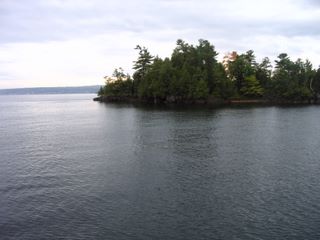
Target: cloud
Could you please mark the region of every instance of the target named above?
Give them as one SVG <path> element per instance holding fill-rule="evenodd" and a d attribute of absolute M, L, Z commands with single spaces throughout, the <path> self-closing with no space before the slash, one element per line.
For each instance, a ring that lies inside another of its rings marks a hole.
<path fill-rule="evenodd" d="M 46 1 L 38 0 L 0 0 L 0 29 L 1 33 L 0 44 L 0 71 L 2 75 L 0 83 L 0 88 L 11 83 L 15 86 L 85 85 L 103 83 L 102 75 L 110 74 L 115 67 L 123 66 L 129 72 L 137 53 L 132 49 L 138 44 L 147 46 L 153 54 L 158 54 L 162 57 L 169 56 L 175 44 L 176 39 L 181 38 L 194 43 L 200 38 L 207 39 L 215 45 L 217 50 L 222 54 L 230 50 L 245 51 L 249 49 L 254 49 L 258 58 L 269 56 L 272 60 L 281 52 L 287 52 L 293 57 L 310 58 L 316 66 L 320 63 L 320 47 L 317 43 L 320 38 L 320 8 L 318 1 L 306 0 L 259 1 L 251 0 L 234 0 L 222 1 L 204 0 L 200 1 L 190 0 L 157 0 L 115 1 L 94 0 L 90 1 L 82 0 L 50 0 Z M 5 78 L 9 79 L 4 85 Z"/>
<path fill-rule="evenodd" d="M 301 11 L 300 5 L 294 5 L 292 1 L 285 0 L 278 2 L 273 0 L 267 1 L 259 1 L 245 0 L 237 1 L 233 0 L 225 1 L 153 1 L 140 0 L 127 2 L 117 1 L 103 1 L 99 0 L 91 1 L 57 0 L 45 1 L 35 0 L 27 2 L 20 0 L 15 1 L 3 0 L 0 8 L 1 14 L 0 27 L 3 35 L 0 41 L 4 42 L 21 41 L 40 41 L 63 40 L 78 37 L 87 37 L 92 35 L 104 33 L 115 34 L 120 31 L 134 32 L 141 33 L 155 29 L 196 29 L 210 28 L 234 30 L 241 29 L 253 30 L 259 32 L 267 30 L 270 34 L 280 33 L 284 35 L 300 34 L 311 26 L 311 34 L 316 34 L 319 29 L 318 24 L 320 17 L 319 10 Z"/>
<path fill-rule="evenodd" d="M 317 0 L 305 0 L 304 3 L 314 6 L 319 6 L 320 8 L 320 2 Z"/>

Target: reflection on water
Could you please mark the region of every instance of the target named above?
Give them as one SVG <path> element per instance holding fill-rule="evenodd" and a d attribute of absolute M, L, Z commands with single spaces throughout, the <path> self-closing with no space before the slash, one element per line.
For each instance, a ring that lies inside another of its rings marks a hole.
<path fill-rule="evenodd" d="M 303 239 L 318 239 L 320 235 L 320 182 L 319 177 L 320 133 L 320 108 L 316 106 L 294 107 L 250 107 L 217 109 L 203 108 L 136 106 L 121 104 L 102 104 L 91 101 L 92 95 L 46 95 L 40 96 L 0 96 L 0 238 L 5 239 Z"/>

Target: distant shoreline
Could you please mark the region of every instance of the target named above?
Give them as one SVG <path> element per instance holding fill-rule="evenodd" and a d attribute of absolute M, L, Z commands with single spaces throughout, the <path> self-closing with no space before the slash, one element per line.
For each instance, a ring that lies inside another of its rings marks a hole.
<path fill-rule="evenodd" d="M 26 88 L 22 88 L 4 89 L 0 89 L 0 95 L 30 95 L 51 94 L 96 94 L 101 86 L 99 85 L 93 85 L 89 86 L 83 86 L 63 87 L 44 87 Z"/>

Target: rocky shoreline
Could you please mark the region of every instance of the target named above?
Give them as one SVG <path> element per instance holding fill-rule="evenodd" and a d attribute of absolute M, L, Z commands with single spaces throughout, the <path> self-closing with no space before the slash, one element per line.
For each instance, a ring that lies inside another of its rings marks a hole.
<path fill-rule="evenodd" d="M 164 99 L 145 98 L 141 98 L 129 96 L 99 96 L 95 98 L 94 97 L 93 101 L 109 103 L 137 103 L 160 104 L 176 104 L 199 105 L 219 106 L 236 105 L 304 105 L 319 104 L 314 101 L 293 101 L 283 100 L 261 99 L 230 99 L 226 100 L 213 97 L 210 97 L 206 99 L 184 99 L 177 97 L 171 96 Z"/>

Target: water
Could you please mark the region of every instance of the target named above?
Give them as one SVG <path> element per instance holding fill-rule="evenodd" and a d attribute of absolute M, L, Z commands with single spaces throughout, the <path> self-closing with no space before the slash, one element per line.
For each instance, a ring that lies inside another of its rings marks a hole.
<path fill-rule="evenodd" d="M 102 104 L 91 101 L 93 95 L 40 95 L 34 96 L 0 96 L 0 239 L 194 239 L 320 239 L 320 106 L 291 107 L 263 107 L 215 109 L 171 109 L 148 107 L 135 107 L 128 105 Z"/>

